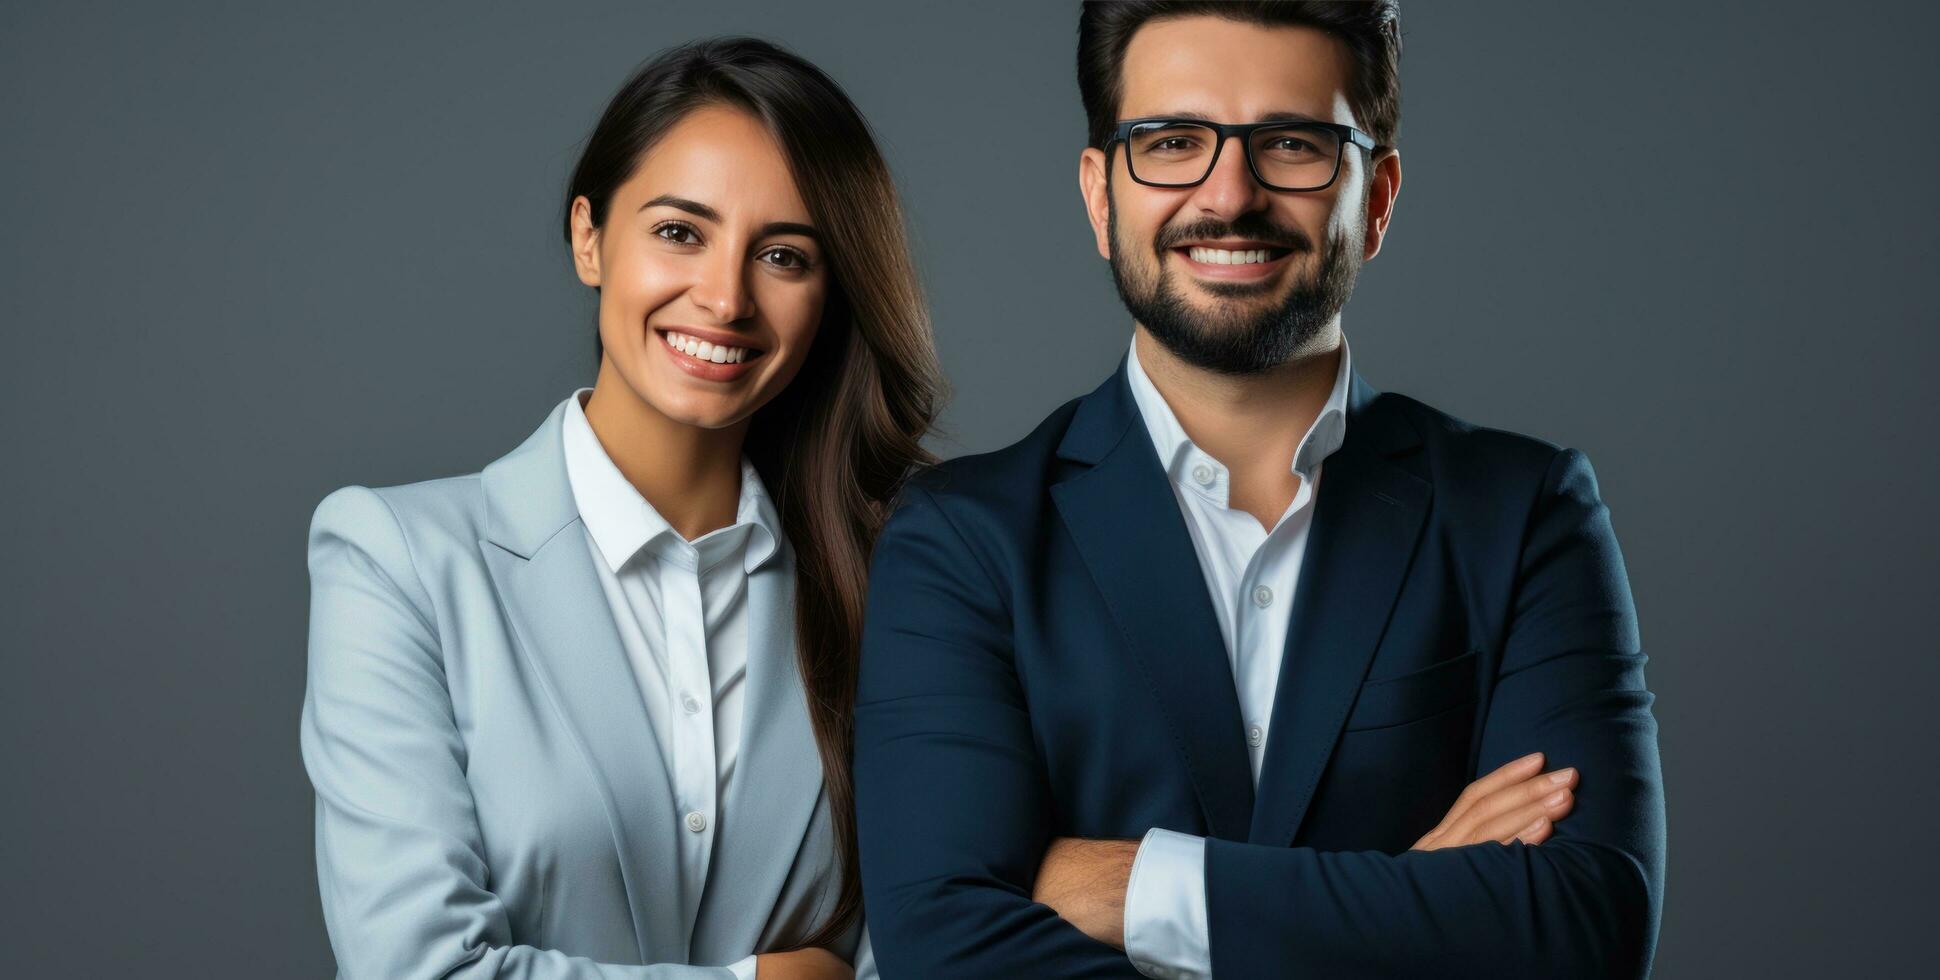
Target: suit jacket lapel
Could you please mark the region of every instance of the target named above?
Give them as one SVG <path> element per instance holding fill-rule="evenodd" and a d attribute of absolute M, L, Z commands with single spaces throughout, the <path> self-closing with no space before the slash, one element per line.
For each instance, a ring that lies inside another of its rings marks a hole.
<path fill-rule="evenodd" d="M 581 526 L 566 473 L 561 432 L 564 402 L 520 448 L 486 468 L 482 477 L 488 512 L 487 540 L 479 545 L 526 658 L 543 681 L 555 712 L 589 761 L 605 803 L 631 910 L 642 963 L 687 960 L 687 937 L 678 904 L 676 817 L 671 785 L 594 564 L 596 558 Z"/>
<path fill-rule="evenodd" d="M 793 866 L 822 790 L 822 768 L 809 718 L 796 655 L 793 591 L 795 573 L 791 550 L 784 546 L 777 557 L 753 573 L 748 582 L 748 652 L 746 704 L 732 799 L 725 806 L 690 947 L 704 958 L 740 957 L 757 944 L 767 916 L 748 913 L 773 907 Z"/>
<path fill-rule="evenodd" d="M 1286 641 L 1256 805 L 1249 840 L 1284 847 L 1292 842 L 1375 652 L 1415 552 L 1431 499 L 1432 486 L 1392 460 L 1419 443 L 1419 436 L 1391 401 L 1383 402 L 1357 374 L 1353 378 L 1344 445 L 1322 464 L 1316 507 Z"/>
<path fill-rule="evenodd" d="M 1253 790 L 1236 691 L 1224 643 L 1193 545 L 1166 475 L 1137 413 L 1122 360 L 1118 371 L 1081 403 L 1059 450 L 1060 457 L 1093 465 L 1088 471 L 1051 487 L 1058 509 L 1120 630 L 1117 635 L 1150 685 L 1194 783 L 1212 836 L 1245 840 L 1253 806 Z"/>

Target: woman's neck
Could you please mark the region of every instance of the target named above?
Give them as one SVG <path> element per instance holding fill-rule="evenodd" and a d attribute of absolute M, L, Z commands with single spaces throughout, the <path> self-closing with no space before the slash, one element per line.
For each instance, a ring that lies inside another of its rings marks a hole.
<path fill-rule="evenodd" d="M 604 358 L 594 388 L 584 406 L 585 414 L 601 446 L 624 477 L 681 537 L 692 540 L 735 521 L 740 497 L 740 457 L 747 430 L 747 421 L 722 429 L 705 429 L 671 419 L 640 398 Z"/>

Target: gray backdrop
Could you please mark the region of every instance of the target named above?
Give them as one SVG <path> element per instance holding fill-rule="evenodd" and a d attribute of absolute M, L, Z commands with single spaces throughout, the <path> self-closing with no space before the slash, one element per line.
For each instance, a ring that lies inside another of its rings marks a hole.
<path fill-rule="evenodd" d="M 296 749 L 306 624 L 305 521 L 326 491 L 473 471 L 517 443 L 591 368 L 592 295 L 573 278 L 555 220 L 577 145 L 628 70 L 661 47 L 702 33 L 752 32 L 784 42 L 830 70 L 876 125 L 904 192 L 954 396 L 942 452 L 997 448 L 1112 369 L 1129 330 L 1084 221 L 1074 180 L 1083 122 L 1072 74 L 1076 8 L 1070 3 L 663 3 L 501 8 L 328 4 L 114 6 L 13 2 L 0 9 L 0 322 L 4 327 L 4 523 L 0 975 L 321 976 L 333 969 L 315 892 L 310 792 Z M 1909 3 L 1409 3 L 1404 8 L 1404 188 L 1387 250 L 1367 269 L 1343 320 L 1364 376 L 1467 418 L 1583 448 L 1596 465 L 1627 559 L 1650 654 L 1670 808 L 1670 870 L 1658 976 L 1897 974 L 1921 970 L 1935 868 L 1924 820 L 1935 807 L 1935 562 L 1931 267 L 1935 259 L 1933 7 Z"/>

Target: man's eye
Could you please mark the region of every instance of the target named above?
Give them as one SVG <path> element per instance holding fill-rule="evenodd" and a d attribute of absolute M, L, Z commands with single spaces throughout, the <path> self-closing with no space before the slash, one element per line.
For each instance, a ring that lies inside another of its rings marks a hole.
<path fill-rule="evenodd" d="M 698 236 L 695 230 L 690 226 L 683 223 L 674 222 L 657 227 L 653 233 L 665 240 L 679 244 L 698 244 Z"/>

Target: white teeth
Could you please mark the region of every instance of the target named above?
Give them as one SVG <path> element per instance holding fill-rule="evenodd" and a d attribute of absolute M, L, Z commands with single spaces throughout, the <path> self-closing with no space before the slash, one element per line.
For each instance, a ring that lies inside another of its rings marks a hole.
<path fill-rule="evenodd" d="M 1266 262 L 1268 257 L 1268 250 L 1261 249 L 1249 250 L 1228 250 L 1197 246 L 1189 248 L 1189 255 L 1195 261 L 1210 264 L 1248 264 Z"/>
<path fill-rule="evenodd" d="M 748 358 L 749 348 L 734 347 L 714 344 L 668 330 L 664 336 L 669 347 L 693 357 L 715 363 L 741 363 Z"/>

